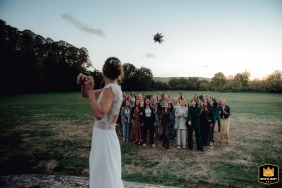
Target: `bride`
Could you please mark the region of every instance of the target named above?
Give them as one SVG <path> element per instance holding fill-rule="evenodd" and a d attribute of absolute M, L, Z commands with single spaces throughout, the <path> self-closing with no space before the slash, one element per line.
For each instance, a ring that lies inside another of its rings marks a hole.
<path fill-rule="evenodd" d="M 92 141 L 89 161 L 90 165 L 90 188 L 124 188 L 121 176 L 121 155 L 120 144 L 115 130 L 116 122 L 118 118 L 122 101 L 122 93 L 121 88 L 118 84 L 118 80 L 122 77 L 123 71 L 120 60 L 114 57 L 110 57 L 104 62 L 103 71 L 105 86 L 103 89 L 93 90 L 94 86 L 94 81 L 93 77 L 87 76 L 80 73 L 77 77 L 77 83 L 81 85 L 81 92 L 83 97 L 89 99 L 90 108 L 95 118 L 94 126 L 92 136 Z"/>

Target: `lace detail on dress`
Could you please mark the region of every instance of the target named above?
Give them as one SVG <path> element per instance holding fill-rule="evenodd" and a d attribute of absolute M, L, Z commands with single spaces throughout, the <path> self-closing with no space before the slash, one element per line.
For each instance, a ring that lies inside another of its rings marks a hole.
<path fill-rule="evenodd" d="M 114 94 L 114 99 L 111 107 L 107 115 L 102 119 L 98 121 L 99 120 L 95 120 L 95 127 L 104 130 L 115 130 L 115 124 L 112 123 L 113 117 L 113 116 L 118 114 L 119 112 L 120 107 L 122 103 L 122 92 L 120 86 L 116 84 L 107 84 L 104 88 L 111 88 Z M 99 103 L 102 98 L 104 90 L 100 93 L 98 100 Z"/>
<path fill-rule="evenodd" d="M 95 127 L 99 129 L 106 130 L 116 131 L 115 130 L 115 126 L 117 125 L 113 124 L 109 124 L 108 122 L 100 121 L 96 124 L 95 123 Z"/>
<path fill-rule="evenodd" d="M 120 107 L 122 103 L 122 92 L 120 86 L 116 84 L 108 84 L 103 88 L 109 88 L 111 87 L 114 94 L 114 98 L 111 108 L 109 112 L 109 114 L 113 115 L 117 115 L 119 112 Z"/>

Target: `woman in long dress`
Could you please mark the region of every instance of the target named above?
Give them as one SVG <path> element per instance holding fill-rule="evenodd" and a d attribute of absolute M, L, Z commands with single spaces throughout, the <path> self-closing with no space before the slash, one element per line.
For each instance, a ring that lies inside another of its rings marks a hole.
<path fill-rule="evenodd" d="M 169 149 L 169 142 L 170 144 L 169 135 L 169 128 L 171 120 L 171 112 L 169 111 L 169 107 L 167 102 L 165 102 L 163 103 L 163 107 L 160 117 L 161 121 L 160 121 L 162 125 L 162 132 L 159 134 L 161 134 L 163 139 L 163 143 L 162 146 L 167 149 Z"/>
<path fill-rule="evenodd" d="M 103 67 L 103 72 L 105 84 L 105 88 L 98 90 L 93 90 L 94 86 L 94 79 L 82 74 L 78 74 L 77 81 L 81 86 L 82 96 L 89 99 L 90 108 L 95 118 L 94 127 L 92 135 L 92 141 L 89 161 L 90 165 L 90 188 L 124 188 L 121 176 L 121 155 L 120 144 L 115 130 L 116 124 L 119 114 L 122 101 L 122 93 L 121 88 L 118 84 L 118 80 L 122 75 L 123 71 L 121 63 L 116 57 L 109 57 L 106 61 Z"/>
<path fill-rule="evenodd" d="M 222 99 L 221 102 L 221 106 L 219 110 L 219 114 L 221 119 L 221 143 L 224 137 L 225 139 L 226 137 L 228 143 L 229 141 L 229 133 L 230 117 L 230 108 L 227 104 L 226 99 Z"/>
<path fill-rule="evenodd" d="M 213 102 L 214 110 L 214 128 L 215 126 L 216 121 L 218 125 L 218 132 L 220 132 L 220 120 L 219 109 L 221 104 L 220 100 L 222 99 L 218 99 L 218 101 L 215 100 L 214 104 Z"/>
<path fill-rule="evenodd" d="M 200 129 L 204 131 L 202 132 L 201 136 L 202 140 L 204 146 L 208 146 L 207 145 L 211 146 L 211 142 L 213 139 L 213 127 L 212 127 L 214 120 L 214 113 L 210 104 L 209 100 L 205 99 L 203 102 L 203 106 L 201 110 L 200 117 Z"/>
<path fill-rule="evenodd" d="M 138 99 L 135 102 L 135 108 L 134 106 L 131 110 L 132 122 L 131 137 L 131 141 L 132 140 L 134 144 L 137 143 L 140 145 L 141 144 L 142 136 L 140 121 L 141 117 L 141 112 L 140 103 Z"/>

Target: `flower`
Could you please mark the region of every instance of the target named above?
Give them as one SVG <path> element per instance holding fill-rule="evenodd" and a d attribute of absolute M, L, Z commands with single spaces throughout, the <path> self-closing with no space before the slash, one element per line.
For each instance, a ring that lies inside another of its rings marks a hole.
<path fill-rule="evenodd" d="M 109 62 L 109 64 L 114 65 L 120 64 L 120 61 L 117 59 L 111 59 L 107 62 Z"/>

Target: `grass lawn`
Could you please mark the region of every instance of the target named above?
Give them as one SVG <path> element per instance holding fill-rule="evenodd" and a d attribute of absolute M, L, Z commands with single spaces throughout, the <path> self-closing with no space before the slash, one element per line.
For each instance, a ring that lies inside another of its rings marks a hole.
<path fill-rule="evenodd" d="M 171 140 L 171 148 L 167 150 L 162 148 L 160 141 L 156 140 L 156 148 L 143 148 L 130 142 L 121 142 L 122 158 L 122 176 L 124 180 L 128 181 L 167 185 L 179 187 L 187 187 L 207 185 L 215 187 L 266 187 L 258 182 L 258 166 L 264 164 L 273 164 L 282 167 L 282 94 L 252 93 L 233 93 L 197 92 L 201 94 L 210 94 L 218 98 L 226 98 L 232 112 L 230 129 L 231 139 L 229 144 L 225 143 L 220 144 L 218 140 L 220 133 L 215 132 L 216 141 L 213 148 L 205 147 L 204 153 L 195 150 L 179 149 L 175 148 L 175 141 Z M 8 96 L 0 96 L 0 175 L 28 173 L 60 174 L 88 176 L 88 164 L 93 122 L 93 118 L 88 105 L 88 101 L 82 98 L 79 93 L 51 93 L 43 94 Z M 182 91 L 186 99 L 191 98 L 195 92 L 187 91 Z M 141 92 L 147 94 L 159 94 L 158 90 L 153 92 Z M 172 96 L 176 95 L 177 91 L 168 91 Z"/>

